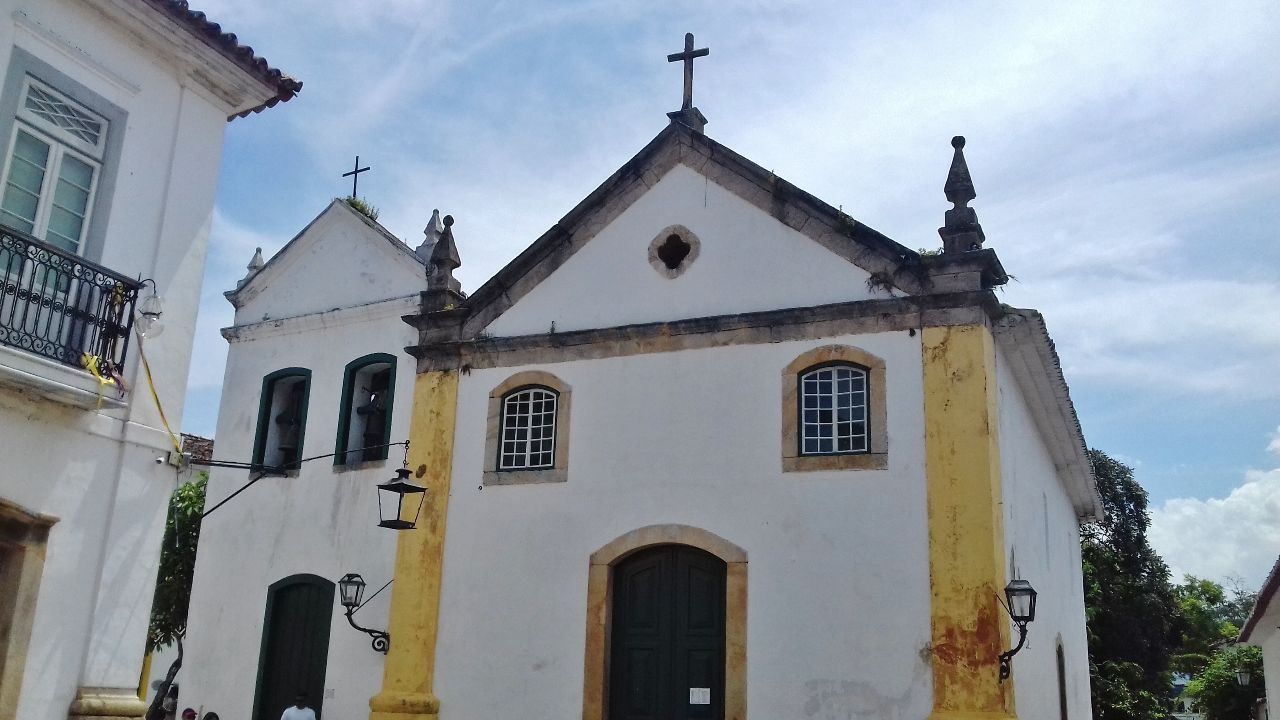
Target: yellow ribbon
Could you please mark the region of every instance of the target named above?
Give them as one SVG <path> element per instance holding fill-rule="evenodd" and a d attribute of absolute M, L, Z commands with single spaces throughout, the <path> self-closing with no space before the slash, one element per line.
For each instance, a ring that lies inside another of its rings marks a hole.
<path fill-rule="evenodd" d="M 139 342 L 138 345 L 139 354 L 152 399 L 158 412 L 164 428 L 168 435 L 175 450 L 181 454 L 181 444 L 179 440 L 172 430 L 170 426 L 159 398 L 154 382 L 151 369 L 143 348 L 143 342 Z"/>
<path fill-rule="evenodd" d="M 112 385 L 116 384 L 112 378 L 104 375 L 99 368 L 100 358 L 85 351 L 81 356 L 80 361 L 81 365 L 87 370 L 99 381 L 99 385 L 97 389 L 97 410 L 101 410 L 103 399 L 103 387 L 107 385 Z"/>

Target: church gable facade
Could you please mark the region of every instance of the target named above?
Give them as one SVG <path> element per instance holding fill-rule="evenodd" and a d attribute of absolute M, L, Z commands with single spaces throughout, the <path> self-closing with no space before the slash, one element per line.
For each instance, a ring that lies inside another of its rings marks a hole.
<path fill-rule="evenodd" d="M 429 499 L 418 527 L 399 538 L 396 574 L 415 574 L 413 590 L 397 583 L 389 613 L 392 630 L 416 640 L 391 646 L 382 691 L 371 700 L 374 718 L 543 716 L 596 718 L 895 717 L 1089 717 L 1088 678 L 1077 527 L 1098 509 L 1079 428 L 1040 315 L 1001 306 L 992 290 L 1007 278 L 967 203 L 975 197 L 957 137 L 941 256 L 922 258 L 721 147 L 678 118 L 655 141 L 540 240 L 468 298 L 454 288 L 457 248 L 431 259 L 412 353 L 419 360 L 409 466 L 421 469 Z M 1002 678 L 1000 656 L 1018 640 L 1000 597 L 1014 579 L 1045 588 L 1031 646 Z"/>
<path fill-rule="evenodd" d="M 337 308 L 352 307 L 410 294 L 421 284 L 423 261 L 414 251 L 376 222 L 353 209 L 342 199 L 335 199 L 297 235 L 266 263 L 258 256 L 250 263 L 248 275 L 226 296 L 236 309 L 238 324 L 301 316 Z M 316 278 L 342 277 L 339 283 L 317 283 Z"/>
<path fill-rule="evenodd" d="M 350 571 L 362 573 L 374 587 L 355 621 L 385 628 L 389 593 L 372 596 L 392 576 L 395 536 L 367 519 L 378 517 L 377 486 L 401 467 L 413 401 L 414 363 L 402 350 L 415 336 L 401 316 L 414 311 L 425 284 L 422 256 L 375 223 L 336 199 L 268 262 L 256 255 L 245 278 L 226 296 L 236 308 L 236 323 L 221 332 L 230 344 L 216 433 L 218 457 L 247 461 L 257 469 L 212 468 L 206 490 L 210 509 L 244 491 L 203 519 L 181 680 L 183 702 L 230 717 L 276 720 L 300 691 L 323 717 L 359 717 L 367 712 L 367 699 L 378 690 L 383 656 L 371 651 L 369 638 L 351 630 L 338 602 L 337 580 Z"/>

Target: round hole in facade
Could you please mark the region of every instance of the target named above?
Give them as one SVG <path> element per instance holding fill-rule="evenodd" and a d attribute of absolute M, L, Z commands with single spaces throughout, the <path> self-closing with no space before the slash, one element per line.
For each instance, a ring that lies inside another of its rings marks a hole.
<path fill-rule="evenodd" d="M 657 251 L 658 257 L 668 269 L 673 270 L 677 269 L 690 252 L 691 246 L 676 234 L 670 234 Z"/>
<path fill-rule="evenodd" d="M 648 256 L 650 265 L 660 274 L 669 279 L 673 279 L 682 275 L 698 256 L 700 249 L 700 241 L 689 229 L 681 225 L 672 225 L 665 228 L 655 236 L 649 245 Z"/>

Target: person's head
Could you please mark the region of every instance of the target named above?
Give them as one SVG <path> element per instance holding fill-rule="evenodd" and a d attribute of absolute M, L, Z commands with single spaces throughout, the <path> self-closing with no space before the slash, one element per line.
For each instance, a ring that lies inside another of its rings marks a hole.
<path fill-rule="evenodd" d="M 306 702 L 307 698 L 306 693 L 300 692 L 295 695 L 295 707 L 301 709 L 306 707 Z"/>
<path fill-rule="evenodd" d="M 220 720 L 220 719 L 217 713 L 211 711 L 206 713 L 203 720 Z"/>
<path fill-rule="evenodd" d="M 195 720 L 197 716 L 196 711 L 192 708 L 188 707 L 182 711 L 181 716 L 183 720 Z"/>

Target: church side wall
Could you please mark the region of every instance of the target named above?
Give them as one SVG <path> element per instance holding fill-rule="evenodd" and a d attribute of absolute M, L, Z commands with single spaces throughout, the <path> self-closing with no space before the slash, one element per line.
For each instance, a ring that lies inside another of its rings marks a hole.
<path fill-rule="evenodd" d="M 1090 693 L 1078 519 L 1023 395 L 1011 373 L 1003 353 L 997 353 L 997 365 L 1004 520 L 1009 577 L 1027 579 L 1038 592 L 1037 618 L 1028 626 L 1027 644 L 1012 661 L 1018 718 L 1057 720 L 1060 716 L 1056 650 L 1060 641 L 1064 651 L 1069 719 L 1076 720 L 1091 718 Z"/>
<path fill-rule="evenodd" d="M 487 717 L 576 717 L 582 714 L 589 555 L 631 530 L 655 524 L 680 524 L 710 531 L 747 551 L 747 706 L 754 717 L 925 717 L 931 709 L 929 576 L 919 336 L 895 332 L 761 345 L 748 345 L 474 371 L 461 375 L 444 566 L 435 687 L 445 720 Z M 781 370 L 811 348 L 836 343 L 853 345 L 886 361 L 888 470 L 781 472 Z M 526 369 L 550 372 L 569 386 L 572 398 L 567 483 L 482 486 L 489 392 L 509 377 Z"/>
<path fill-rule="evenodd" d="M 361 574 L 367 582 L 366 599 L 393 577 L 396 531 L 379 528 L 376 484 L 390 479 L 403 458 L 403 447 L 391 447 L 388 459 L 356 470 L 336 471 L 330 458 L 305 463 L 296 477 L 263 479 L 208 517 L 204 522 L 192 595 L 186 656 L 181 674 L 181 703 L 228 717 L 252 718 L 268 585 L 291 575 L 308 572 L 335 582 L 348 571 Z M 291 366 L 310 368 L 312 375 L 303 453 L 306 457 L 333 452 L 345 364 L 368 353 L 385 352 L 398 357 L 391 434 L 392 443 L 407 439 L 415 373 L 413 359 L 401 352 L 413 339 L 413 331 L 398 317 L 408 310 L 402 301 L 393 301 L 379 318 L 361 322 L 344 322 L 335 315 L 318 331 L 280 334 L 231 344 L 217 429 L 217 458 L 248 461 L 252 454 L 263 377 L 272 371 Z M 368 699 L 379 690 L 384 657 L 371 649 L 369 637 L 349 627 L 335 591 L 323 705 L 325 718 L 360 718 L 368 715 Z M 249 481 L 248 471 L 214 469 L 209 482 L 208 508 Z M 356 613 L 355 620 L 367 628 L 386 629 L 390 588 Z"/>
<path fill-rule="evenodd" d="M 154 461 L 171 447 L 137 366 L 137 340 L 132 341 L 126 371 L 128 409 L 83 410 L 6 389 L 0 405 L 0 424 L 9 465 L 0 480 L 0 497 L 60 519 L 50 533 L 30 639 L 17 716 L 23 720 L 62 720 L 79 686 L 136 687 L 141 666 L 167 500 L 174 487 L 174 470 Z M 147 351 L 167 417 L 181 418 L 227 109 L 192 84 L 180 85 L 173 59 L 156 56 L 131 33 L 106 20 L 86 3 L 63 0 L 8 0 L 0 3 L 0 67 L 24 67 L 63 92 L 76 85 L 123 112 L 108 132 L 120 142 L 112 176 L 102 175 L 96 193 L 110 199 L 107 209 L 94 205 L 85 254 L 121 274 L 154 279 L 164 300 L 165 334 L 147 341 Z M 0 119 L 6 148 L 12 133 L 12 115 Z"/>
<path fill-rule="evenodd" d="M 1280 705 L 1280 632 L 1272 629 L 1265 637 L 1262 646 L 1264 669 L 1264 696 L 1270 698 L 1277 699 L 1277 703 L 1271 703 L 1269 710 Z"/>

